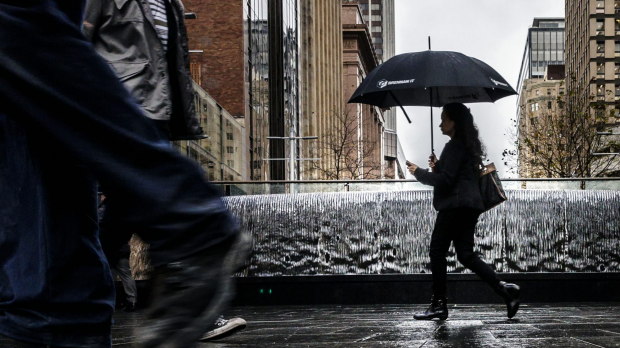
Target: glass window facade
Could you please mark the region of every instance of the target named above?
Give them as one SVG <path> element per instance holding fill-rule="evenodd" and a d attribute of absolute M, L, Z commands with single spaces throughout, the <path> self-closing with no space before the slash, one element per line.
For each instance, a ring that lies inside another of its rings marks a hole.
<path fill-rule="evenodd" d="M 247 171 L 243 164 L 244 155 L 241 150 L 243 146 L 243 141 L 237 143 L 234 139 L 245 139 L 245 128 L 238 122 L 195 82 L 192 83 L 195 92 L 194 97 L 197 115 L 205 132 L 210 136 L 205 139 L 186 141 L 174 141 L 174 146 L 189 157 L 195 160 L 204 170 L 210 181 L 236 181 L 243 180 L 246 176 Z"/>
<path fill-rule="evenodd" d="M 397 135 L 396 133 L 389 132 L 385 132 L 384 135 L 384 156 L 388 158 L 393 159 L 397 158 L 397 144 L 398 140 Z"/>
<path fill-rule="evenodd" d="M 253 161 L 256 165 L 251 167 L 250 180 L 265 180 L 268 168 L 262 160 L 268 157 L 266 147 L 269 128 L 269 57 L 268 0 L 248 0 L 244 7 L 245 23 L 245 49 L 246 79 L 248 98 L 247 97 L 246 113 L 249 117 L 249 123 L 247 127 L 249 138 L 250 161 Z"/>
<path fill-rule="evenodd" d="M 298 0 L 283 0 L 283 48 L 284 92 L 284 117 L 286 134 L 292 134 L 299 137 L 300 126 L 299 113 L 299 76 L 298 55 L 299 51 Z M 290 146 L 294 146 L 294 153 L 298 158 L 301 151 L 299 141 L 293 142 L 287 141 L 286 145 L 287 149 L 286 154 L 290 153 Z M 299 160 L 293 168 L 295 178 L 299 178 L 300 166 Z M 286 168 L 290 168 L 288 160 Z"/>
<path fill-rule="evenodd" d="M 539 78 L 543 78 L 547 65 L 561 65 L 565 63 L 564 59 L 565 39 L 565 25 L 564 21 L 548 21 L 539 21 L 536 26 L 530 28 L 519 77 L 518 88 L 519 92 L 524 79 Z"/>
<path fill-rule="evenodd" d="M 298 90 L 299 86 L 298 57 L 299 34 L 298 19 L 298 0 L 282 0 L 282 27 L 279 33 L 269 33 L 269 0 L 244 0 L 245 34 L 245 61 L 247 96 L 246 113 L 249 117 L 249 123 L 246 127 L 249 133 L 250 160 L 251 165 L 250 180 L 269 180 L 269 163 L 265 160 L 270 158 L 269 149 L 270 108 L 269 103 L 270 93 L 283 93 L 284 126 L 286 130 L 285 135 L 289 136 L 289 129 L 298 135 L 299 123 L 299 103 Z M 282 57 L 276 57 L 283 62 L 283 79 L 282 90 L 271 92 L 269 84 L 270 35 L 282 35 Z"/>

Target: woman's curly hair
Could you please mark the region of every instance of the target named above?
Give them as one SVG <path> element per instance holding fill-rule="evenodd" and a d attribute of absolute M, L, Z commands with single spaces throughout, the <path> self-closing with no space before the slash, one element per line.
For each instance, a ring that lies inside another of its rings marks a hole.
<path fill-rule="evenodd" d="M 476 166 L 481 166 L 483 163 L 483 158 L 486 156 L 484 147 L 479 137 L 479 132 L 474 122 L 473 117 L 469 109 L 463 103 L 449 103 L 444 106 L 443 110 L 446 116 L 455 123 L 455 133 L 454 138 L 461 139 L 465 144 L 466 150 L 476 157 Z"/>

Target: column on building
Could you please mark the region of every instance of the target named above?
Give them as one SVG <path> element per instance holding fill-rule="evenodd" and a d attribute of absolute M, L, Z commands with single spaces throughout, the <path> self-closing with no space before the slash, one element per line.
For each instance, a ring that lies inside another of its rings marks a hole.
<path fill-rule="evenodd" d="M 300 57 L 301 83 L 300 88 L 301 110 L 301 136 L 318 136 L 317 140 L 301 140 L 301 158 L 320 158 L 322 161 L 304 161 L 300 162 L 301 176 L 304 180 L 327 179 L 316 167 L 331 168 L 335 166 L 334 156 L 328 151 L 330 138 L 338 119 L 343 114 L 342 67 L 342 32 L 341 3 L 337 1 L 327 1 L 301 0 L 300 5 L 301 48 Z"/>

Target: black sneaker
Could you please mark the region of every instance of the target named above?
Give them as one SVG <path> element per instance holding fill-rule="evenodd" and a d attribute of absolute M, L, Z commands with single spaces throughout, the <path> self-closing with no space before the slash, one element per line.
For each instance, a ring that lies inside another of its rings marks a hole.
<path fill-rule="evenodd" d="M 234 296 L 233 273 L 244 263 L 250 252 L 251 246 L 251 239 L 248 233 L 240 233 L 219 244 L 187 259 L 171 263 L 166 266 L 156 269 L 152 278 L 153 284 L 153 292 L 150 309 L 145 313 L 145 324 L 138 328 L 137 337 L 143 348 L 168 347 L 189 347 L 195 344 L 209 329 Z"/>
<path fill-rule="evenodd" d="M 202 341 L 221 338 L 231 335 L 236 332 L 244 329 L 247 325 L 246 321 L 241 318 L 232 318 L 227 320 L 220 316 L 212 326 L 209 331 L 204 334 L 200 339 Z"/>

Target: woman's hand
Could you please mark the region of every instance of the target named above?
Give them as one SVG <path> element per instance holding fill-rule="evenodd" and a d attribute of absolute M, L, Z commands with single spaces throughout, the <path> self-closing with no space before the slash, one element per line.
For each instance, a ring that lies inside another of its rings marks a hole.
<path fill-rule="evenodd" d="M 409 172 L 413 175 L 415 172 L 415 171 L 418 167 L 417 165 L 407 161 L 408 168 Z"/>
<path fill-rule="evenodd" d="M 433 153 L 429 156 L 429 160 L 428 162 L 431 169 L 431 172 L 434 172 L 435 165 L 437 161 L 437 159 L 434 153 Z"/>

